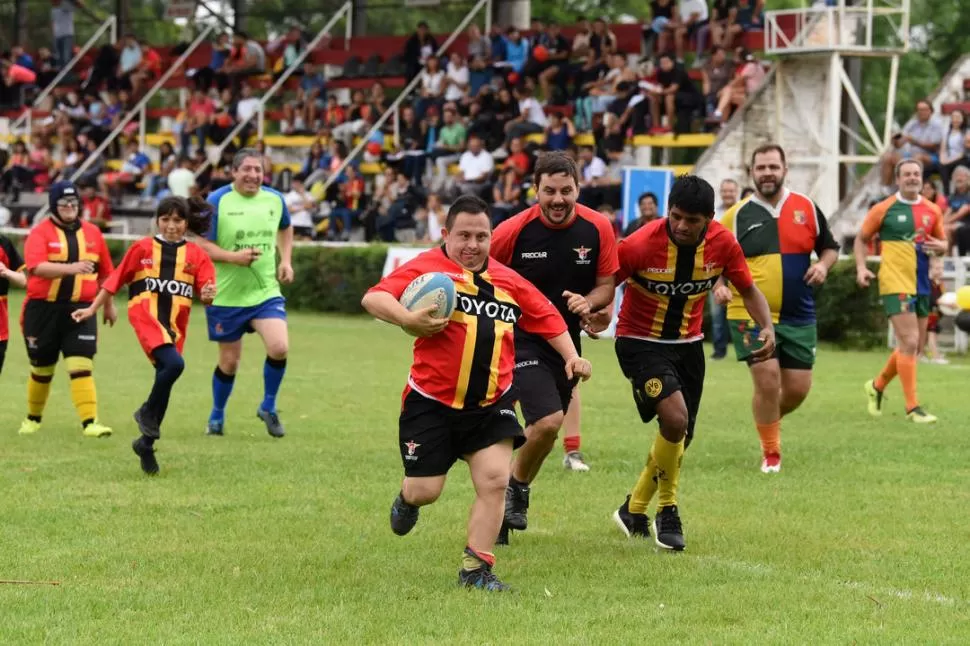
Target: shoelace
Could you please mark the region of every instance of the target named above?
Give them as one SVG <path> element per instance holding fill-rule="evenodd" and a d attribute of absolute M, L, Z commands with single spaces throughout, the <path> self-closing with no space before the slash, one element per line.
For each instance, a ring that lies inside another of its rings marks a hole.
<path fill-rule="evenodd" d="M 482 572 L 476 584 L 478 586 L 490 590 L 501 590 L 506 587 L 491 570 L 482 567 Z"/>
<path fill-rule="evenodd" d="M 658 533 L 665 533 L 669 532 L 676 533 L 682 533 L 682 524 L 679 516 L 674 512 L 666 512 L 668 513 L 658 514 L 657 519 L 659 524 Z"/>

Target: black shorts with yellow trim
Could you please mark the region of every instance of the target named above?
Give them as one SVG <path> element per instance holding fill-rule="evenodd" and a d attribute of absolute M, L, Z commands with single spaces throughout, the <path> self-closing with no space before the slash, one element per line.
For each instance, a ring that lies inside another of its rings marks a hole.
<path fill-rule="evenodd" d="M 514 410 L 514 399 L 508 392 L 490 406 L 466 410 L 455 409 L 422 395 L 409 387 L 403 399 L 399 422 L 399 446 L 406 477 L 427 477 L 445 475 L 456 461 L 507 439 L 512 439 L 514 449 L 525 443 L 525 436 Z"/>
<path fill-rule="evenodd" d="M 30 363 L 34 366 L 49 366 L 55 364 L 60 356 L 91 358 L 95 357 L 97 346 L 97 318 L 92 317 L 80 323 L 75 322 L 71 316 L 74 311 L 87 307 L 91 303 L 51 302 L 33 299 L 25 303 L 21 321 L 22 330 Z"/>
<path fill-rule="evenodd" d="M 692 439 L 702 393 L 706 367 L 703 345 L 701 341 L 682 343 L 662 343 L 627 337 L 619 337 L 615 344 L 615 351 L 623 374 L 631 382 L 634 400 L 642 421 L 649 424 L 657 414 L 656 408 L 660 402 L 679 391 L 682 393 L 688 412 L 688 425 L 685 446 L 689 445 Z"/>

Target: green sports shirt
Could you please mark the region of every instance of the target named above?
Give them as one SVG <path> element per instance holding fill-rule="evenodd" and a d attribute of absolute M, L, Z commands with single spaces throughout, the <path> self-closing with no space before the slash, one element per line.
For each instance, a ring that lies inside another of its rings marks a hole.
<path fill-rule="evenodd" d="M 273 189 L 261 187 L 256 195 L 250 197 L 237 193 L 231 184 L 210 193 L 207 201 L 213 206 L 214 212 L 206 237 L 224 250 L 235 251 L 255 247 L 263 253 L 249 267 L 222 262 L 215 262 L 217 295 L 212 305 L 228 307 L 251 307 L 281 296 L 276 266 L 277 233 L 290 227 L 290 218 L 283 196 Z"/>

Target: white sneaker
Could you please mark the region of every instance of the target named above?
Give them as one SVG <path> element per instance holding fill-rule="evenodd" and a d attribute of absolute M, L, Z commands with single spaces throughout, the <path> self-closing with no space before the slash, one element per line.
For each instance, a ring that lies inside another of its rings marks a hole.
<path fill-rule="evenodd" d="M 590 466 L 584 462 L 582 454 L 578 451 L 573 451 L 568 453 L 564 456 L 563 463 L 564 468 L 568 470 L 582 472 L 586 472 L 590 471 Z"/>

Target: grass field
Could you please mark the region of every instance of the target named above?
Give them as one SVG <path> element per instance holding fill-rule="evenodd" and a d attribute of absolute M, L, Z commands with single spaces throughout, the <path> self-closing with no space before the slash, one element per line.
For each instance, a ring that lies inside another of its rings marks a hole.
<path fill-rule="evenodd" d="M 609 519 L 639 472 L 655 430 L 640 425 L 608 340 L 586 345 L 595 373 L 584 391 L 584 450 L 593 467 L 589 474 L 565 473 L 558 447 L 534 485 L 529 529 L 499 551 L 496 570 L 516 591 L 502 596 L 457 589 L 456 576 L 472 490 L 464 466 L 458 464 L 440 502 L 424 510 L 412 534 L 399 539 L 388 528 L 388 508 L 399 487 L 396 411 L 410 356 L 407 336 L 371 319 L 292 314 L 289 370 L 279 404 L 289 436 L 273 441 L 253 414 L 261 391 L 262 352 L 250 338 L 227 416 L 227 437 L 204 437 L 215 348 L 205 341 L 202 312 L 196 310 L 186 351 L 187 365 L 159 442 L 160 477 L 144 477 L 129 446 L 136 432 L 130 415 L 146 395 L 152 373 L 126 323 L 103 331 L 96 373 L 103 421 L 115 427 L 115 436 L 97 441 L 81 437 L 68 392 L 66 374 L 59 368 L 41 433 L 19 438 L 27 366 L 20 336 L 15 332 L 0 385 L 0 579 L 59 581 L 60 586 L 0 584 L 0 643 L 370 644 L 903 643 L 970 643 L 970 558 L 967 553 L 970 469 L 968 365 L 920 366 L 922 400 L 942 421 L 930 429 L 905 423 L 898 384 L 890 388 L 889 412 L 881 421 L 866 417 L 861 384 L 879 368 L 885 355 L 821 350 L 815 387 L 807 404 L 784 425 L 784 472 L 764 477 L 749 410 L 750 384 L 744 367 L 730 360 L 710 364 L 696 440 L 683 463 L 681 506 L 689 548 L 683 554 L 660 554 L 651 543 L 627 541 Z"/>

